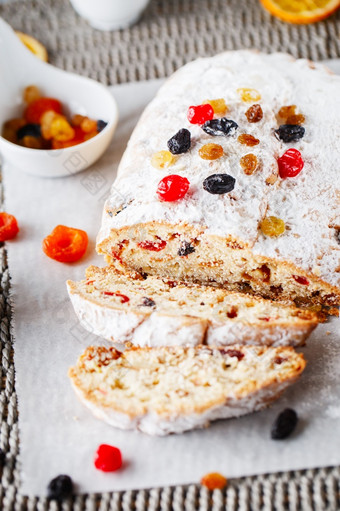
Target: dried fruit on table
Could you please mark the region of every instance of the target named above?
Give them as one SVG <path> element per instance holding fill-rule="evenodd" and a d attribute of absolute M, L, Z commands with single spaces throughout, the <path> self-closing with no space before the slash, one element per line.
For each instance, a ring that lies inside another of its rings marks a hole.
<path fill-rule="evenodd" d="M 228 136 L 233 135 L 238 127 L 237 123 L 235 121 L 222 117 L 224 118 L 214 119 L 206 122 L 201 128 L 208 134 L 212 136 Z"/>
<path fill-rule="evenodd" d="M 286 151 L 278 160 L 279 173 L 281 178 L 294 177 L 300 173 L 304 166 L 304 162 L 302 158 L 301 154 L 297 149 L 291 148 Z"/>
<path fill-rule="evenodd" d="M 26 104 L 29 104 L 38 99 L 41 97 L 41 93 L 38 87 L 34 85 L 30 85 L 25 88 L 23 94 L 23 99 Z"/>
<path fill-rule="evenodd" d="M 88 244 L 88 237 L 86 232 L 82 230 L 69 227 L 62 225 L 58 225 L 43 241 L 43 251 L 47 256 L 60 262 L 73 262 L 77 261 L 85 254 Z"/>
<path fill-rule="evenodd" d="M 246 145 L 251 147 L 259 144 L 260 140 L 249 134 L 242 134 L 238 136 L 238 142 L 242 144 L 242 145 Z"/>
<path fill-rule="evenodd" d="M 249 123 L 256 123 L 263 119 L 263 114 L 262 107 L 258 104 L 254 104 L 245 112 L 245 116 L 246 116 Z"/>
<path fill-rule="evenodd" d="M 204 190 L 212 194 L 222 194 L 227 193 L 233 190 L 236 182 L 235 178 L 227 174 L 212 174 L 204 180 L 203 185 Z"/>
<path fill-rule="evenodd" d="M 203 145 L 199 150 L 199 155 L 202 159 L 207 160 L 215 160 L 221 158 L 224 154 L 223 148 L 219 144 L 210 143 Z"/>
<path fill-rule="evenodd" d="M 280 413 L 274 422 L 271 429 L 271 438 L 277 440 L 285 439 L 293 432 L 297 425 L 298 421 L 298 417 L 296 412 L 292 409 L 287 408 Z"/>
<path fill-rule="evenodd" d="M 19 230 L 18 224 L 16 218 L 12 215 L 9 214 L 5 212 L 0 212 L 0 240 L 1 242 L 9 240 L 14 238 L 18 234 Z"/>
<path fill-rule="evenodd" d="M 169 175 L 164 178 L 160 181 L 158 185 L 157 192 L 158 198 L 162 201 L 168 202 L 172 202 L 183 198 L 186 194 L 189 188 L 190 184 L 187 178 L 177 175 Z"/>
<path fill-rule="evenodd" d="M 47 498 L 53 500 L 61 501 L 65 499 L 70 498 L 73 494 L 73 483 L 71 478 L 67 475 L 59 475 L 50 481 L 47 488 Z"/>
<path fill-rule="evenodd" d="M 240 97 L 243 102 L 253 102 L 253 103 L 260 100 L 261 99 L 261 95 L 256 89 L 250 88 L 238 88 L 237 91 Z"/>
<path fill-rule="evenodd" d="M 191 135 L 188 129 L 182 128 L 184 129 L 179 130 L 175 135 L 168 140 L 167 144 L 170 152 L 175 155 L 180 154 L 187 152 L 190 148 L 191 144 Z"/>
<path fill-rule="evenodd" d="M 243 170 L 246 175 L 250 175 L 254 173 L 258 166 L 258 160 L 257 158 L 254 154 L 250 153 L 245 155 L 240 159 L 240 164 Z"/>
<path fill-rule="evenodd" d="M 219 473 L 209 473 L 202 477 L 201 482 L 200 480 L 201 485 L 206 487 L 209 490 L 220 490 L 224 489 L 227 484 L 227 480 L 224 476 Z"/>
<path fill-rule="evenodd" d="M 262 232 L 265 236 L 272 237 L 277 237 L 281 235 L 285 232 L 285 224 L 283 220 L 277 217 L 273 216 L 271 216 L 264 218 L 260 223 L 260 228 Z"/>
<path fill-rule="evenodd" d="M 25 33 L 16 30 L 16 34 L 24 45 L 37 57 L 41 60 L 45 62 L 49 61 L 48 60 L 48 54 L 46 49 L 42 44 L 42 43 L 33 37 Z"/>
<path fill-rule="evenodd" d="M 96 452 L 95 457 L 94 464 L 97 469 L 106 472 L 112 472 L 117 470 L 122 467 L 122 457 L 120 449 L 116 447 L 106 444 L 101 444 L 98 448 Z"/>
<path fill-rule="evenodd" d="M 28 123 L 32 123 L 39 124 L 42 116 L 46 111 L 51 110 L 55 111 L 56 113 L 61 114 L 62 110 L 62 106 L 59 100 L 53 98 L 45 97 L 41 97 L 29 104 L 26 109 L 24 113 L 25 118 Z"/>
<path fill-rule="evenodd" d="M 228 108 L 224 99 L 220 97 L 220 99 L 207 100 L 203 101 L 203 104 L 210 104 L 213 109 L 215 115 L 224 115 L 228 110 Z"/>
<path fill-rule="evenodd" d="M 187 117 L 190 123 L 195 124 L 201 125 L 205 123 L 207 121 L 213 119 L 214 115 L 214 111 L 211 105 L 207 103 L 207 104 L 200 105 L 194 106 L 190 106 L 188 110 Z"/>
<path fill-rule="evenodd" d="M 153 154 L 152 158 L 151 159 L 151 165 L 155 168 L 160 170 L 165 169 L 172 165 L 175 161 L 175 158 L 170 151 L 162 150 Z"/>

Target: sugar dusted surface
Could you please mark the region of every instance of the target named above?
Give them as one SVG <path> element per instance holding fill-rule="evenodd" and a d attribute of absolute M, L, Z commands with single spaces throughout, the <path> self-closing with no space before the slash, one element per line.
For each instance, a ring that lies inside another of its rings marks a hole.
<path fill-rule="evenodd" d="M 199 60 L 187 65 L 169 79 L 145 111 L 131 139 L 120 166 L 119 173 L 106 207 L 113 210 L 128 205 L 114 218 L 104 212 L 102 228 L 98 237 L 98 242 L 109 236 L 110 229 L 156 220 L 176 224 L 184 221 L 197 226 L 206 226 L 206 233 L 224 236 L 230 234 L 244 241 L 258 254 L 292 262 L 306 271 L 312 271 L 329 283 L 340 286 L 340 246 L 337 240 L 337 229 L 340 225 L 339 184 L 340 140 L 339 113 L 339 98 L 340 78 L 331 74 L 322 65 L 313 65 L 305 60 L 294 60 L 286 54 L 266 55 L 249 51 L 223 53 L 213 58 Z M 236 135 L 231 137 L 210 137 L 197 126 L 190 125 L 186 118 L 187 107 L 205 100 L 224 97 L 230 109 L 226 116 L 240 124 Z M 306 117 L 304 138 L 298 142 L 286 144 L 276 139 L 272 132 L 279 125 L 275 115 L 282 106 L 295 104 Z M 192 135 L 192 148 L 188 153 L 178 156 L 176 163 L 167 170 L 157 170 L 151 166 L 151 155 L 162 149 L 167 149 L 166 141 L 181 128 L 189 128 Z M 186 176 L 191 183 L 190 192 L 185 199 L 174 203 L 161 203 L 155 193 L 161 178 L 170 173 Z M 266 179 L 273 174 L 277 176 L 277 158 L 292 146 L 302 153 L 306 165 L 298 177 L 283 180 L 279 178 L 274 185 L 266 185 Z M 206 193 L 202 187 L 203 179 L 214 173 L 228 173 L 236 178 L 236 187 L 231 193 L 219 196 Z M 242 102 L 237 92 L 240 87 L 256 88 L 262 96 L 260 102 L 264 114 L 262 122 L 249 124 L 244 114 L 251 104 Z M 259 235 L 258 224 L 265 215 L 278 216 L 285 221 L 287 229 L 284 235 L 275 239 Z M 211 162 L 202 160 L 198 155 L 198 148 L 209 140 L 218 143 L 224 147 L 225 157 Z M 260 168 L 251 176 L 245 175 L 239 165 L 239 158 L 250 151 L 260 160 Z M 251 148 L 238 144 L 237 135 L 247 132 L 260 139 L 260 144 Z"/>

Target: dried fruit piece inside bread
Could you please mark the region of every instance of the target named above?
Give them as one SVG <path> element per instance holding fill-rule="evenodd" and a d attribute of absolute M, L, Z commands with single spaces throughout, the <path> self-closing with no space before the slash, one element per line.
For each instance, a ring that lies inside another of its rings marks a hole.
<path fill-rule="evenodd" d="M 92 266 L 86 270 L 86 280 L 77 283 L 71 281 L 67 283 L 69 294 L 75 310 L 82 324 L 90 331 L 109 340 L 119 342 L 130 342 L 138 346 L 185 345 L 195 345 L 205 343 L 213 345 L 246 344 L 273 345 L 301 345 L 317 324 L 317 317 L 314 313 L 252 296 L 211 287 L 166 280 L 151 276 L 144 278 L 139 273 L 123 273 L 111 267 L 103 268 Z"/>
<path fill-rule="evenodd" d="M 97 251 L 133 270 L 176 280 L 184 280 L 251 292 L 273 299 L 279 298 L 333 307 L 340 304 L 340 194 L 338 170 L 339 102 L 334 102 L 340 86 L 340 77 L 331 74 L 322 66 L 281 54 L 266 55 L 249 51 L 237 51 L 199 60 L 186 65 L 171 77 L 145 111 L 132 136 L 119 168 L 118 176 L 104 210 L 102 227 L 98 237 Z M 202 104 L 207 99 L 223 99 L 227 107 L 227 121 L 236 123 L 233 129 L 224 134 L 219 113 L 210 123 L 221 124 L 218 130 L 191 124 L 187 117 L 188 106 Z M 166 148 L 176 133 L 184 130 L 191 133 L 191 146 L 180 151 L 169 163 L 157 168 L 153 164 L 153 156 Z M 187 194 L 175 201 L 159 200 L 158 185 L 168 175 L 176 175 L 191 182 Z M 215 142 L 221 148 L 219 158 L 210 161 L 201 158 L 200 149 Z M 289 149 L 299 156 L 299 166 L 294 159 L 291 169 L 280 170 L 279 162 Z M 262 116 L 254 122 L 249 122 L 249 111 L 253 102 L 261 108 Z M 256 166 L 249 169 L 242 166 L 243 158 L 250 155 L 256 159 Z M 256 138 L 256 145 L 250 147 L 244 144 L 244 138 Z M 268 228 L 268 218 L 277 218 L 276 229 Z M 298 114 L 282 117 L 284 109 Z M 223 190 L 223 178 L 233 185 Z M 211 185 L 216 174 L 220 178 Z"/>
<path fill-rule="evenodd" d="M 74 367 L 68 371 L 76 392 L 85 405 L 99 418 L 118 428 L 139 430 L 152 435 L 166 435 L 205 426 L 212 420 L 235 417 L 262 409 L 279 397 L 283 390 L 299 377 L 305 366 L 303 355 L 296 353 L 292 347 L 271 348 L 248 346 L 234 346 L 230 348 L 192 347 L 131 348 L 121 353 L 112 347 L 91 346 L 87 348 Z"/>

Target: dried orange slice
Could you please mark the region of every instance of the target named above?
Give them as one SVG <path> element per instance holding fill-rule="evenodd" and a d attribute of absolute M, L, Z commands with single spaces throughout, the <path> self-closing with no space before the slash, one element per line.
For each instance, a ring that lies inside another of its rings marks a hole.
<path fill-rule="evenodd" d="M 303 24 L 317 22 L 329 16 L 337 10 L 340 6 L 340 0 L 260 0 L 263 6 L 273 15 L 284 21 L 297 24 Z"/>
<path fill-rule="evenodd" d="M 48 54 L 46 49 L 38 40 L 31 36 L 27 34 L 23 33 L 19 31 L 16 31 L 16 33 L 19 38 L 26 47 L 35 55 L 40 59 L 43 61 L 47 62 L 48 60 Z"/>

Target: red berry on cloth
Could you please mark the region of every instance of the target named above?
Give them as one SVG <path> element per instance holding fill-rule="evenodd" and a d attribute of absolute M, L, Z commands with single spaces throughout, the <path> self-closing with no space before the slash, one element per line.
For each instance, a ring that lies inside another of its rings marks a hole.
<path fill-rule="evenodd" d="M 214 111 L 211 105 L 209 104 L 202 104 L 204 105 L 190 106 L 188 110 L 187 117 L 190 123 L 195 124 L 202 125 L 206 122 L 214 118 Z"/>
<path fill-rule="evenodd" d="M 96 452 L 94 463 L 95 467 L 99 470 L 106 472 L 110 472 L 115 471 L 121 468 L 122 464 L 122 460 L 121 451 L 116 447 L 106 444 L 101 444 L 98 448 Z"/>
<path fill-rule="evenodd" d="M 281 178 L 294 177 L 300 173 L 304 166 L 304 162 L 302 158 L 301 154 L 297 149 L 291 148 L 286 151 L 278 160 L 279 172 Z"/>
<path fill-rule="evenodd" d="M 190 184 L 187 178 L 176 175 L 168 175 L 161 180 L 158 185 L 157 192 L 158 198 L 162 201 L 168 202 L 172 202 L 182 198 L 185 196 L 189 188 Z"/>

